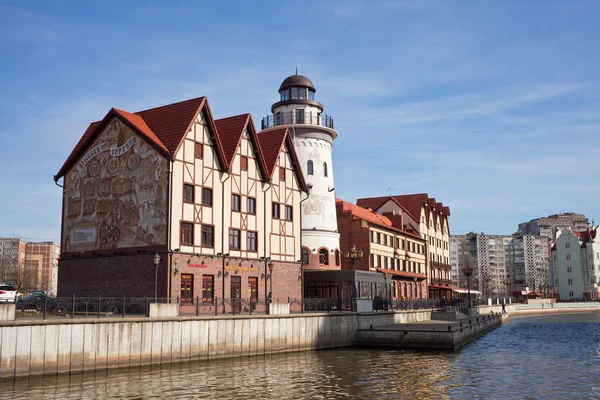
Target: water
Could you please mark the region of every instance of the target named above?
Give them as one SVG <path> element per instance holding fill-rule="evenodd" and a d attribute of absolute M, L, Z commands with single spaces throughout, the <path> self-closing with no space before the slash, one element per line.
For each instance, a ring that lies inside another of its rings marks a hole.
<path fill-rule="evenodd" d="M 36 378 L 0 383 L 0 399 L 195 399 L 199 398 L 222 399 L 419 399 L 555 399 L 600 398 L 600 314 L 576 314 L 568 315 L 516 317 L 506 324 L 473 342 L 456 353 L 418 352 L 398 350 L 346 349 L 287 354 L 210 362 L 195 362 L 169 366 L 95 372 L 65 376 Z"/>

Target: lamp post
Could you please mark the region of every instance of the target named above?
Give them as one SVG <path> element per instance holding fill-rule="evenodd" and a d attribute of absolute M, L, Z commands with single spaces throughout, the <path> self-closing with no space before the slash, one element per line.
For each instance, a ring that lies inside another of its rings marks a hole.
<path fill-rule="evenodd" d="M 155 268 L 155 303 L 157 303 L 157 291 L 158 273 L 158 267 L 160 263 L 161 259 L 160 255 L 158 253 L 154 253 L 156 254 L 153 257 L 153 261 Z"/>
<path fill-rule="evenodd" d="M 473 272 L 473 268 L 469 266 L 467 266 L 463 268 L 463 274 L 467 277 L 468 293 L 468 308 L 470 309 L 472 306 L 471 302 L 470 287 L 470 276 L 471 278 Z"/>
<path fill-rule="evenodd" d="M 268 313 L 270 316 L 271 312 L 271 307 L 273 296 L 273 275 L 272 277 L 273 269 L 274 265 L 272 261 L 269 260 L 267 265 L 268 267 L 269 274 L 268 278 L 270 282 L 270 289 L 268 299 Z"/>
<path fill-rule="evenodd" d="M 221 257 L 222 259 L 222 270 L 221 274 L 222 280 L 222 299 L 221 297 L 222 305 L 222 312 L 224 315 L 226 311 L 225 304 L 225 278 L 226 278 L 225 274 L 225 270 L 226 258 L 229 257 L 229 253 L 217 253 L 217 257 Z M 217 305 L 215 305 L 215 308 L 217 308 Z"/>
<path fill-rule="evenodd" d="M 361 250 L 357 250 L 354 244 L 352 246 L 350 251 L 346 251 L 344 255 L 346 259 L 350 262 L 352 266 L 352 270 L 355 270 L 356 265 L 362 257 L 363 255 L 363 251 Z"/>

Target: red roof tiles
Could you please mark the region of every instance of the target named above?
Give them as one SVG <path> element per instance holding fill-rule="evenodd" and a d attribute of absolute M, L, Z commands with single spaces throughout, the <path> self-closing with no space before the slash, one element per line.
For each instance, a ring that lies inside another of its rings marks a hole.
<path fill-rule="evenodd" d="M 301 190 L 308 193 L 308 188 L 302 173 L 302 171 L 293 142 L 287 128 L 279 128 L 259 132 L 257 136 L 258 138 L 261 151 L 266 166 L 268 179 L 272 178 L 277 161 L 284 145 L 287 147 Z"/>

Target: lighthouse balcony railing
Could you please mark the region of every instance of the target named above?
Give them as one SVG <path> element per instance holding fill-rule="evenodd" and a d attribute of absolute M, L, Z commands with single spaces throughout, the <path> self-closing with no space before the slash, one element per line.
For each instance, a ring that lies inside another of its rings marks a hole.
<path fill-rule="evenodd" d="M 334 122 L 333 118 L 323 113 L 304 112 L 304 110 L 296 110 L 288 112 L 281 112 L 264 117 L 261 122 L 261 129 L 264 129 L 276 126 L 287 125 L 298 125 L 302 124 L 307 125 L 316 125 L 334 129 Z"/>

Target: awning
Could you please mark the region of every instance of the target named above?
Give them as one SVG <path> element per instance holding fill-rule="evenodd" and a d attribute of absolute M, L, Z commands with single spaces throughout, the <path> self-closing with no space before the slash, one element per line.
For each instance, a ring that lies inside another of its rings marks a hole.
<path fill-rule="evenodd" d="M 454 288 L 449 286 L 435 285 L 429 284 L 431 285 L 428 285 L 430 289 L 438 289 L 449 290 L 453 290 Z"/>
<path fill-rule="evenodd" d="M 415 279 L 413 278 L 422 279 L 426 279 L 426 276 L 423 274 L 411 272 L 402 271 L 390 270 L 378 268 L 376 268 L 376 272 L 391 274 L 389 275 L 410 279 Z"/>
<path fill-rule="evenodd" d="M 454 292 L 459 293 L 469 293 L 469 291 L 468 289 L 458 288 L 452 288 Z M 473 294 L 480 294 L 482 293 L 476 290 L 472 290 L 471 288 L 470 293 Z"/>

